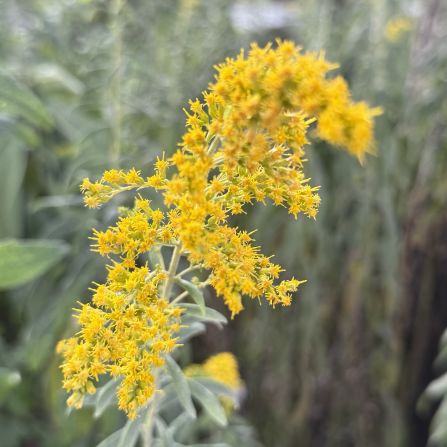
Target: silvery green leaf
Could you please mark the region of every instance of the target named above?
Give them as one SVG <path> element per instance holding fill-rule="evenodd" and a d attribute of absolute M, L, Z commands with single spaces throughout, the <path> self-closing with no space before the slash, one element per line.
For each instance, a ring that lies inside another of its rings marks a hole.
<path fill-rule="evenodd" d="M 170 376 L 178 398 L 185 411 L 189 414 L 191 418 L 196 418 L 196 411 L 193 403 L 191 397 L 191 392 L 189 387 L 188 382 L 181 369 L 174 360 L 170 356 L 166 356 L 166 364 L 168 372 Z"/>
<path fill-rule="evenodd" d="M 207 377 L 194 377 L 194 380 L 202 385 L 206 388 L 213 393 L 217 395 L 222 395 L 230 398 L 234 401 L 236 401 L 236 393 L 230 388 L 226 385 L 222 383 Z"/>
<path fill-rule="evenodd" d="M 205 302 L 203 293 L 196 285 L 189 281 L 179 278 L 175 278 L 175 282 L 186 291 L 199 307 L 202 315 L 205 315 Z"/>
<path fill-rule="evenodd" d="M 224 409 L 221 404 L 217 396 L 207 389 L 207 388 L 197 381 L 193 379 L 188 380 L 193 397 L 199 401 L 205 411 L 215 422 L 221 426 L 227 426 L 227 418 Z"/>
<path fill-rule="evenodd" d="M 186 310 L 184 317 L 191 317 L 196 320 L 207 322 L 211 322 L 219 325 L 227 323 L 227 318 L 219 312 L 214 309 L 205 306 L 205 314 L 203 314 L 199 306 L 195 304 L 185 303 L 181 303 L 181 307 L 184 307 Z"/>
<path fill-rule="evenodd" d="M 200 322 L 193 322 L 189 325 L 181 328 L 177 335 L 179 338 L 179 342 L 183 343 L 197 335 L 202 333 L 205 332 L 206 328 L 204 324 Z"/>
<path fill-rule="evenodd" d="M 97 418 L 101 416 L 108 406 L 112 404 L 115 398 L 116 389 L 119 385 L 119 381 L 115 379 L 112 379 L 105 385 L 97 390 L 95 404 L 94 417 Z"/>

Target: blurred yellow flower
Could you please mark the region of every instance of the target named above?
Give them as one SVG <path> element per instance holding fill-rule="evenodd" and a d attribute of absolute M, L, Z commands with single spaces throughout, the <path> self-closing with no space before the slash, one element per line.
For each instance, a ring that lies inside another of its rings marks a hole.
<path fill-rule="evenodd" d="M 385 30 L 385 38 L 391 42 L 395 42 L 400 39 L 401 36 L 409 31 L 413 28 L 413 21 L 408 17 L 403 16 L 399 16 L 389 20 L 386 25 Z"/>

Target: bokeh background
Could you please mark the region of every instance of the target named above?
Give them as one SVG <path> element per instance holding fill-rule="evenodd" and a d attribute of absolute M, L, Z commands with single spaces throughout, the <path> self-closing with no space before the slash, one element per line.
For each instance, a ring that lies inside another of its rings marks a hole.
<path fill-rule="evenodd" d="M 123 423 L 122 415 L 111 409 L 96 421 L 88 409 L 66 415 L 55 342 L 73 331 L 71 311 L 77 300 L 88 300 L 90 282 L 104 277 L 103 261 L 88 249 L 91 228 L 105 226 L 115 218 L 113 206 L 94 211 L 83 208 L 78 185 L 84 176 L 97 177 L 106 167 L 145 168 L 162 150 L 173 153 L 184 128 L 184 108 L 189 98 L 196 98 L 212 78 L 213 65 L 257 40 L 261 45 L 278 37 L 291 39 L 307 50 L 325 50 L 328 59 L 339 62 L 356 98 L 385 109 L 376 126 L 377 151 L 362 166 L 350 156 L 318 142 L 309 148 L 306 172 L 321 189 L 322 203 L 317 220 L 291 219 L 285 210 L 259 206 L 238 222 L 247 229 L 258 228 L 257 242 L 295 277 L 307 279 L 291 308 L 273 310 L 253 303 L 223 331 L 212 330 L 195 341 L 190 355 L 195 362 L 224 349 L 236 353 L 247 389 L 240 412 L 261 445 L 278 447 L 317 446 L 355 447 L 447 445 L 446 349 L 440 341 L 447 323 L 447 2 L 440 0 L 313 0 L 273 1 L 181 0 L 0 0 L 0 446 L 5 447 L 91 447 Z M 22 251 L 11 249 L 11 239 L 40 239 L 36 245 L 21 244 Z M 210 295 L 208 305 L 222 306 Z"/>

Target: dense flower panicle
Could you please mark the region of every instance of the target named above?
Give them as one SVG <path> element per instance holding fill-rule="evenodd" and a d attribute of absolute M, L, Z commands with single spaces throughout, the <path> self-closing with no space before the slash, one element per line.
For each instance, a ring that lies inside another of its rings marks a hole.
<path fill-rule="evenodd" d="M 97 207 L 123 191 L 153 189 L 163 194 L 164 210 L 153 209 L 149 200 L 137 195 L 133 208 L 124 210 L 116 224 L 103 231 L 94 231 L 94 249 L 110 260 L 107 282 L 95 288 L 92 304 L 82 305 L 78 317 L 81 329 L 77 336 L 61 343 L 59 348 L 64 357 L 64 386 L 70 393 L 69 405 L 80 406 L 85 393 L 93 393 L 99 376 L 105 373 L 121 378 L 118 394 L 120 407 L 133 418 L 140 406 L 147 402 L 156 387 L 153 370 L 163 365 L 163 356 L 176 346 L 175 333 L 179 330 L 181 309 L 178 299 L 169 301 L 178 262 L 181 256 L 185 256 L 193 268 L 199 266 L 209 272 L 209 278 L 201 284 L 210 284 L 223 299 L 233 316 L 243 310 L 243 296 L 259 300 L 264 297 L 270 305 L 290 305 L 292 296 L 301 282 L 295 279 L 278 281 L 282 269 L 261 253 L 249 233 L 230 226 L 230 217 L 246 212 L 249 205 L 259 202 L 283 206 L 296 218 L 299 213 L 315 219 L 320 201 L 317 189 L 304 174 L 305 148 L 312 133 L 362 159 L 366 151 L 373 149 L 373 119 L 381 110 L 352 101 L 346 82 L 340 77 L 327 79 L 326 74 L 337 66 L 326 61 L 322 54 L 303 53 L 290 42 L 278 42 L 277 48 L 252 46 L 247 58 L 243 52 L 235 59 L 229 59 L 217 67 L 216 79 L 203 94 L 203 100 L 191 100 L 186 121 L 187 129 L 178 149 L 170 159 L 156 159 L 152 176 L 144 177 L 140 171 L 108 170 L 97 183 L 85 179 L 81 186 L 87 207 Z M 175 246 L 169 269 L 161 262 L 153 272 L 140 263 L 147 253 L 164 245 Z M 235 378 L 237 369 L 228 356 L 221 354 L 202 367 L 216 377 L 219 372 Z"/>
<path fill-rule="evenodd" d="M 164 354 L 172 351 L 177 344 L 175 334 L 180 328 L 181 307 L 172 307 L 167 300 L 158 297 L 158 288 L 165 278 L 165 274 L 160 271 L 150 271 L 146 266 L 129 269 L 119 262 L 109 267 L 107 284 L 98 285 L 94 292 L 91 304 L 82 304 L 76 315 L 81 328 L 77 336 L 60 342 L 57 349 L 64 357 L 62 368 L 64 376 L 64 388 L 71 393 L 68 404 L 80 408 L 86 393 L 93 394 L 96 390 L 95 384 L 101 375 L 106 373 L 122 379 L 117 391 L 119 408 L 125 411 L 131 419 L 136 416 L 137 409 L 151 397 L 155 384 L 152 370 L 164 364 Z"/>

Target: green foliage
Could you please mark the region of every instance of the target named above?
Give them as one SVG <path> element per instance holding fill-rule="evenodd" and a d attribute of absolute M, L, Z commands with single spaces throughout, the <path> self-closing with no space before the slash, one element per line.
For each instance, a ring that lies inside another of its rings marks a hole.
<path fill-rule="evenodd" d="M 0 240 L 0 289 L 4 289 L 13 288 L 24 284 L 38 277 L 47 271 L 59 261 L 68 251 L 66 244 L 52 240 L 28 240 L 22 241 L 9 239 L 7 240 Z"/>

